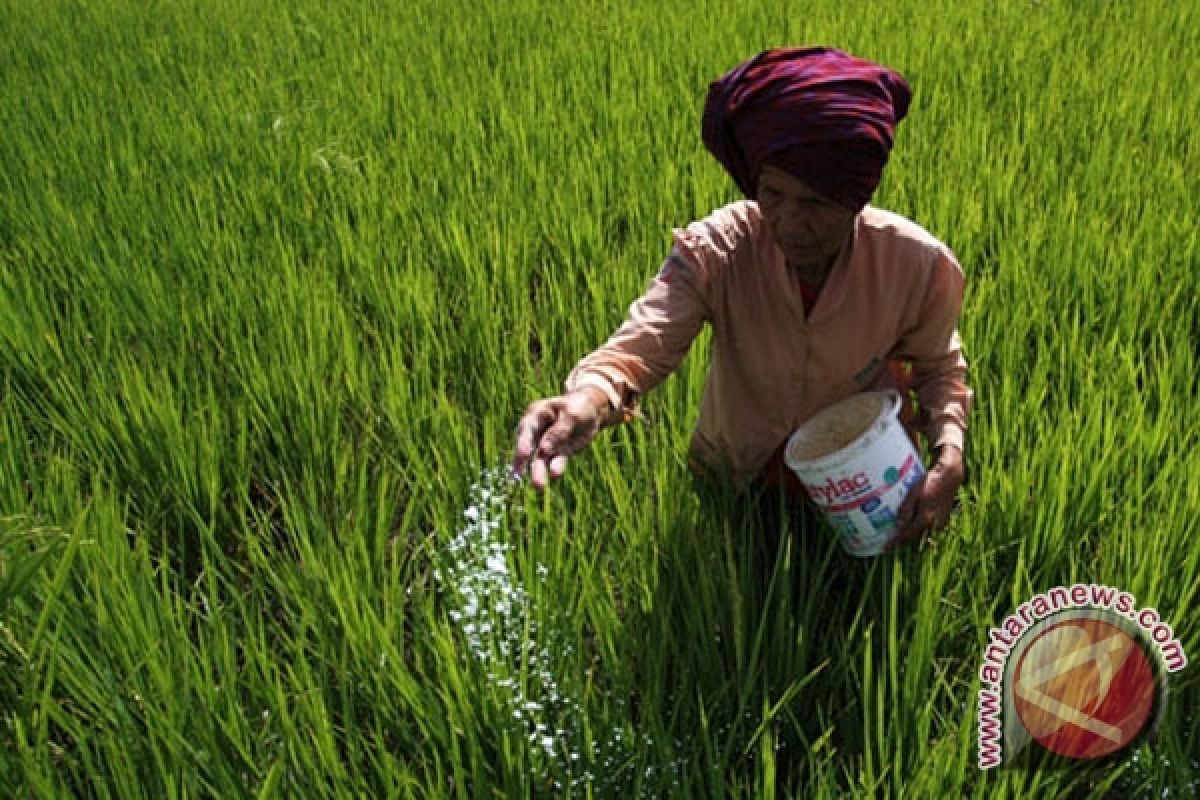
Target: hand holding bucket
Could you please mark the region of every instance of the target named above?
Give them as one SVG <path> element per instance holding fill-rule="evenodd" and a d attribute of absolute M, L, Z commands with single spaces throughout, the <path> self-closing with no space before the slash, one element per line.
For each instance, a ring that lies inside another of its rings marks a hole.
<path fill-rule="evenodd" d="M 882 552 L 898 531 L 897 514 L 907 494 L 926 474 L 919 455 L 899 419 L 902 398 L 895 389 L 857 394 L 816 414 L 792 434 L 785 449 L 785 461 L 802 482 L 809 495 L 837 533 L 845 550 L 854 556 L 872 556 Z"/>

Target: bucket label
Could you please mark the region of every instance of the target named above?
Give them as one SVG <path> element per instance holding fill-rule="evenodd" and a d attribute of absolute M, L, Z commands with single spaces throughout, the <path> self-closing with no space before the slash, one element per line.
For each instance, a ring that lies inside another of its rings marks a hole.
<path fill-rule="evenodd" d="M 915 472 L 916 458 L 911 452 L 899 468 L 890 467 L 885 471 L 883 484 L 873 488 L 871 482 L 865 472 L 859 472 L 852 476 L 836 480 L 831 477 L 821 484 L 804 484 L 811 497 L 828 512 L 835 513 L 849 510 L 864 506 L 867 502 L 882 497 L 898 482 L 904 481 L 907 488 L 921 476 Z"/>
<path fill-rule="evenodd" d="M 835 481 L 831 476 L 822 484 L 804 484 L 805 488 L 816 502 L 826 505 L 839 501 L 857 497 L 870 489 L 870 481 L 865 472 L 861 472 Z"/>

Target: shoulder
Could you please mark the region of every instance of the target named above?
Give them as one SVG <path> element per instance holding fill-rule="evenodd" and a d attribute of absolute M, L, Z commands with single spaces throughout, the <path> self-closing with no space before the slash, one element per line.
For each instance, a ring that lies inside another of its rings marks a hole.
<path fill-rule="evenodd" d="M 762 218 L 756 202 L 745 200 L 718 208 L 705 217 L 673 231 L 674 249 L 695 269 L 707 278 L 726 268 L 736 253 L 757 237 L 762 229 Z"/>
<path fill-rule="evenodd" d="M 865 240 L 873 249 L 890 255 L 892 260 L 912 264 L 915 268 L 932 271 L 947 270 L 961 274 L 961 269 L 950 247 L 918 223 L 897 213 L 868 205 L 859 215 L 857 235 Z"/>
<path fill-rule="evenodd" d="M 932 255 L 949 249 L 945 244 L 921 225 L 897 213 L 868 205 L 859 215 L 860 232 L 873 239 L 884 241 L 894 247 L 899 247 L 917 252 L 926 252 Z"/>

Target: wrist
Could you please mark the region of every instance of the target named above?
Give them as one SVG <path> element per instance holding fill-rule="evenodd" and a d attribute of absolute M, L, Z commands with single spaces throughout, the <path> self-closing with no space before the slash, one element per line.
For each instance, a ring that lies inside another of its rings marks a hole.
<path fill-rule="evenodd" d="M 596 418 L 602 427 L 609 425 L 616 416 L 616 411 L 606 393 L 594 386 L 583 386 L 575 390 L 586 396 L 590 406 L 593 410 Z"/>
<path fill-rule="evenodd" d="M 953 470 L 961 472 L 963 465 L 963 458 L 961 450 L 955 445 L 951 444 L 943 444 L 935 449 L 936 457 L 935 466 L 939 468 Z"/>

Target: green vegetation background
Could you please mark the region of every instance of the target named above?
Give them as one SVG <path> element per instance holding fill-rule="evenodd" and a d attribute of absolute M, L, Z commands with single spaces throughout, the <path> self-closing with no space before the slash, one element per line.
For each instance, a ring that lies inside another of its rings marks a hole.
<path fill-rule="evenodd" d="M 1156 2 L 624 3 L 604 2 L 84 2 L 0 3 L 0 564 L 0 794 L 17 797 L 454 796 L 1165 796 L 1196 796 L 1197 685 L 1193 666 L 1173 677 L 1160 735 L 1131 758 L 1091 770 L 979 772 L 975 766 L 976 677 L 988 628 L 1037 591 L 1083 579 L 1120 587 L 1163 614 L 1189 654 L 1200 654 L 1195 612 L 1200 584 L 1196 167 L 1200 98 L 1190 78 L 1200 32 L 1195 4 Z M 765 46 L 828 42 L 900 69 L 915 95 L 875 203 L 916 219 L 955 250 L 969 278 L 962 330 L 976 392 L 962 513 L 933 546 L 862 562 L 843 556 L 827 533 L 793 518 L 793 537 L 769 538 L 741 503 L 692 490 L 683 458 L 704 375 L 707 333 L 672 379 L 646 400 L 647 419 L 604 435 L 549 496 L 515 490 L 494 535 L 501 563 L 450 549 L 482 471 L 509 459 L 513 426 L 526 403 L 556 391 L 575 360 L 608 337 L 657 268 L 677 227 L 738 196 L 700 142 L 698 120 L 708 82 Z M 473 564 L 503 578 L 522 603 L 491 613 L 483 652 L 461 625 L 463 570 Z M 541 657 L 539 667 L 503 649 L 514 642 Z M 514 717 L 516 698 L 539 704 Z"/>

